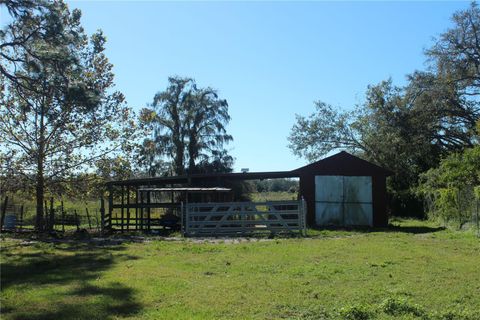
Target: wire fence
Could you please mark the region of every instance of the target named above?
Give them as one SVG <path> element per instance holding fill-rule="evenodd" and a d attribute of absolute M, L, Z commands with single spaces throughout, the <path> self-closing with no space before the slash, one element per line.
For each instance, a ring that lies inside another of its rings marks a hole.
<path fill-rule="evenodd" d="M 446 225 L 454 225 L 460 229 L 475 229 L 478 236 L 480 236 L 480 186 L 465 186 L 461 188 L 448 188 L 438 189 L 426 195 L 425 196 L 425 203 L 429 217 L 435 219 L 442 221 Z"/>
<path fill-rule="evenodd" d="M 45 203 L 44 212 L 42 223 L 45 230 L 59 232 L 86 230 L 90 232 L 101 232 L 101 220 L 100 205 L 96 209 L 86 205 L 83 208 L 66 206 L 61 202 L 55 205 L 53 199 Z M 6 197 L 2 200 L 1 211 L 1 230 L 6 231 L 13 231 L 17 232 L 34 230 L 36 222 L 36 206 L 29 204 L 15 202 Z"/>

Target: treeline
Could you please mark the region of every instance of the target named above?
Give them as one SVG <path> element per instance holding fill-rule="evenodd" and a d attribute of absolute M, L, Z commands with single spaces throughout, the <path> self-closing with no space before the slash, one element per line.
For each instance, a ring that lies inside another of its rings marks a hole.
<path fill-rule="evenodd" d="M 100 30 L 89 36 L 82 27 L 80 9 L 70 10 L 64 1 L 35 1 L 11 0 L 0 2 L 13 18 L 0 33 L 0 193 L 13 192 L 31 196 L 37 201 L 36 226 L 39 231 L 44 227 L 44 194 L 87 198 L 101 195 L 105 181 L 140 177 L 215 172 L 231 172 L 234 160 L 227 147 L 234 139 L 226 130 L 230 118 L 227 101 L 213 88 L 199 86 L 193 78 L 170 76 L 168 86 L 152 96 L 152 102 L 136 114 L 121 92 L 115 89 L 113 67 L 105 53 L 106 37 Z M 334 151 L 345 149 L 394 172 L 388 181 L 392 214 L 424 216 L 427 211 L 433 216 L 463 222 L 478 196 L 480 162 L 478 158 L 480 105 L 480 10 L 474 2 L 468 8 L 453 15 L 453 26 L 441 35 L 425 53 L 428 69 L 414 71 L 407 76 L 407 85 L 397 86 L 389 79 L 368 87 L 364 102 L 352 110 L 339 110 L 322 101 L 316 101 L 314 112 L 309 116 L 298 116 L 289 138 L 289 146 L 295 155 L 315 161 Z M 293 179 L 256 181 L 239 189 L 259 191 L 294 191 L 298 187 Z"/>
<path fill-rule="evenodd" d="M 289 192 L 293 193 L 298 192 L 299 184 L 298 179 L 278 178 L 280 179 L 276 179 L 256 180 L 252 181 L 252 187 L 255 192 Z"/>
<path fill-rule="evenodd" d="M 299 115 L 289 137 L 290 147 L 294 154 L 314 161 L 334 150 L 345 149 L 390 170 L 394 173 L 388 180 L 388 187 L 391 198 L 391 212 L 396 215 L 423 217 L 426 211 L 436 217 L 457 219 L 472 214 L 459 204 L 460 190 L 469 189 L 473 190 L 479 186 L 480 161 L 477 156 L 479 147 L 478 124 L 480 116 L 480 11 L 476 3 L 472 3 L 468 9 L 454 13 L 452 18 L 453 26 L 438 37 L 432 46 L 425 51 L 427 69 L 414 71 L 407 76 L 407 85 L 397 86 L 389 79 L 368 87 L 364 102 L 350 110 L 340 110 L 322 101 L 316 101 L 314 112 L 308 116 Z M 473 206 L 476 200 L 472 196 L 468 206 Z"/>

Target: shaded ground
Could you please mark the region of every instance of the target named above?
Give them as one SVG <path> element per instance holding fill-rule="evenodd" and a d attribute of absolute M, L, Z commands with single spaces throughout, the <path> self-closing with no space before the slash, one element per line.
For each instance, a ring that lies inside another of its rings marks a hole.
<path fill-rule="evenodd" d="M 83 243 L 68 244 L 64 243 L 56 245 L 47 243 L 11 241 L 6 240 L 2 244 L 1 285 L 2 295 L 2 318 L 9 319 L 109 319 L 121 316 L 130 316 L 138 312 L 141 306 L 136 300 L 133 289 L 121 283 L 114 281 L 98 283 L 103 273 L 112 268 L 115 264 L 135 260 L 135 256 L 124 252 L 125 247 L 117 246 L 100 248 Z"/>
<path fill-rule="evenodd" d="M 390 228 L 383 230 L 309 230 L 309 238 L 271 239 L 198 239 L 185 241 L 177 238 L 164 239 L 159 237 L 118 236 L 107 239 L 21 239 L 3 238 L 1 242 L 1 319 L 304 319 L 476 319 L 480 305 L 480 241 L 473 233 L 449 231 L 421 221 L 399 220 Z"/>

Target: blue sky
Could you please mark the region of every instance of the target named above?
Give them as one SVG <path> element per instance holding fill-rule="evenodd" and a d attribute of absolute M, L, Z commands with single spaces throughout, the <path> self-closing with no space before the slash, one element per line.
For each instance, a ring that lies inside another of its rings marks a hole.
<path fill-rule="evenodd" d="M 83 11 L 82 23 L 89 34 L 101 28 L 107 37 L 107 54 L 115 69 L 117 88 L 125 94 L 130 105 L 138 110 L 151 102 L 155 93 L 166 88 L 168 75 L 192 76 L 200 86 L 211 86 L 218 89 L 221 97 L 227 99 L 232 120 L 228 127 L 235 140 L 229 147 L 231 154 L 236 158 L 235 170 L 246 167 L 253 171 L 288 170 L 307 164 L 305 160 L 296 158 L 287 147 L 287 137 L 294 122 L 296 113 L 305 115 L 312 112 L 314 100 L 321 100 L 340 108 L 350 108 L 363 101 L 366 87 L 389 77 L 397 84 L 405 83 L 405 75 L 416 69 L 425 69 L 423 50 L 431 45 L 433 37 L 437 36 L 451 26 L 450 17 L 454 11 L 468 7 L 469 2 L 183 2 L 69 1 L 70 6 L 79 8 Z"/>

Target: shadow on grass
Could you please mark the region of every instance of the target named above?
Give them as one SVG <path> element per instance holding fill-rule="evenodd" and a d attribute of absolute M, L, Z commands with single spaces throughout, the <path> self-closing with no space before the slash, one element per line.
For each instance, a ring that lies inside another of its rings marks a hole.
<path fill-rule="evenodd" d="M 41 244 L 28 252 L 15 246 L 10 247 L 2 252 L 1 275 L 2 307 L 2 319 L 110 319 L 133 315 L 141 311 L 141 304 L 136 300 L 134 290 L 126 286 L 122 283 L 97 281 L 101 280 L 102 272 L 109 270 L 116 264 L 136 259 L 135 256 L 119 253 L 125 249 L 121 246 L 110 248 L 100 248 L 85 244 L 73 244 L 49 245 Z M 4 299 L 4 294 L 8 289 L 10 297 L 13 292 L 18 299 Z M 24 292 L 27 296 L 36 297 L 33 299 L 25 298 Z"/>
<path fill-rule="evenodd" d="M 420 234 L 433 233 L 445 230 L 447 228 L 443 227 L 439 227 L 421 226 L 396 226 L 392 225 L 386 228 L 380 229 L 380 231 L 391 232 L 398 232 L 414 234 Z"/>
<path fill-rule="evenodd" d="M 309 228 L 316 231 L 332 231 L 355 232 L 360 233 L 383 232 L 396 232 L 412 234 L 420 234 L 433 233 L 445 230 L 445 227 L 440 227 L 418 226 L 398 226 L 390 225 L 387 227 L 380 227 L 376 228 L 370 227 L 360 227 L 362 226 L 354 227 L 315 227 Z"/>

